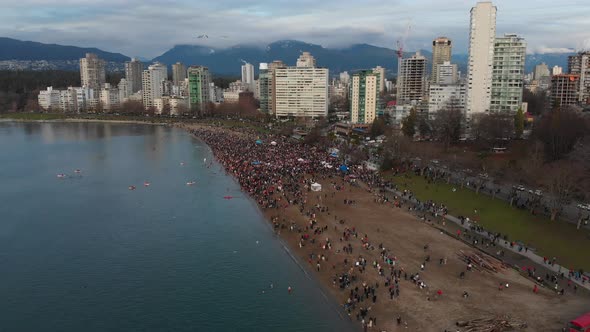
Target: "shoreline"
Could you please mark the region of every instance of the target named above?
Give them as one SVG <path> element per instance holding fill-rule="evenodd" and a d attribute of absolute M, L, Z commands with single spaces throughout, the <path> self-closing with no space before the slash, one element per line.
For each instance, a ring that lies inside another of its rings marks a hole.
<path fill-rule="evenodd" d="M 243 186 L 241 181 L 244 181 L 244 174 L 234 167 L 241 165 L 233 160 L 237 157 L 243 161 L 242 163 L 256 177 L 256 173 L 263 172 L 249 165 L 252 162 L 258 160 L 262 161 L 262 169 L 269 168 L 270 164 L 264 165 L 264 159 L 252 159 L 261 157 L 254 154 L 243 153 L 236 155 L 228 154 L 227 151 L 223 151 L 223 146 L 219 142 L 228 142 L 235 141 L 226 146 L 231 150 L 233 146 L 234 152 L 241 150 L 234 147 L 241 146 L 243 142 L 246 145 L 250 145 L 249 149 L 252 149 L 253 139 L 257 136 L 252 133 L 245 132 L 238 130 L 202 124 L 185 124 L 179 123 L 174 126 L 187 131 L 192 136 L 207 146 L 212 153 L 215 160 L 225 170 L 226 175 L 230 175 L 238 184 L 244 194 L 255 203 L 259 211 L 267 222 L 270 222 L 269 226 L 288 254 L 311 279 L 318 283 L 323 296 L 325 297 L 329 304 L 333 304 L 343 320 L 347 318 L 353 326 L 363 328 L 371 328 L 372 318 L 369 320 L 370 317 L 374 316 L 375 325 L 378 331 L 397 331 L 401 329 L 405 330 L 409 328 L 413 330 L 432 331 L 441 331 L 446 328 L 454 328 L 454 322 L 464 319 L 467 315 L 472 319 L 480 318 L 484 315 L 494 312 L 498 315 L 514 314 L 517 317 L 528 319 L 534 315 L 528 310 L 522 310 L 523 302 L 535 301 L 540 302 L 536 304 L 543 308 L 533 310 L 546 310 L 554 306 L 560 306 L 564 302 L 559 302 L 558 297 L 549 289 L 543 289 L 542 295 L 537 295 L 531 291 L 533 284 L 530 280 L 520 275 L 517 271 L 509 270 L 502 272 L 497 275 L 477 277 L 477 281 L 476 290 L 473 290 L 473 286 L 467 287 L 472 291 L 476 294 L 481 291 L 487 295 L 482 296 L 485 300 L 478 305 L 467 305 L 468 310 L 462 310 L 458 308 L 451 308 L 457 303 L 449 303 L 449 308 L 435 308 L 437 301 L 445 301 L 443 296 L 433 295 L 438 286 L 447 291 L 444 287 L 451 287 L 452 284 L 456 284 L 456 273 L 454 278 L 450 278 L 447 272 L 442 283 L 447 286 L 442 286 L 440 280 L 433 279 L 427 282 L 432 282 L 433 286 L 427 287 L 425 296 L 421 286 L 420 290 L 412 289 L 405 289 L 408 280 L 406 275 L 405 280 L 401 278 L 401 274 L 397 274 L 396 278 L 396 286 L 398 282 L 398 277 L 404 287 L 404 294 L 410 293 L 411 298 L 405 297 L 409 303 L 398 302 L 397 298 L 399 295 L 391 297 L 392 302 L 385 300 L 387 305 L 383 309 L 383 302 L 377 302 L 375 305 L 375 297 L 372 304 L 367 309 L 365 301 L 369 298 L 365 295 L 361 295 L 361 300 L 358 302 L 358 294 L 354 296 L 357 297 L 356 303 L 361 307 L 361 311 L 366 310 L 371 316 L 365 317 L 369 322 L 368 324 L 364 318 L 362 321 L 357 313 L 357 320 L 355 323 L 354 314 L 358 308 L 353 305 L 353 312 L 350 311 L 350 306 L 347 313 L 344 305 L 346 297 L 346 293 L 350 290 L 352 297 L 353 289 L 348 287 L 349 286 L 337 288 L 337 276 L 352 276 L 353 280 L 357 280 L 357 286 L 359 280 L 353 276 L 357 273 L 353 265 L 350 269 L 348 274 L 345 272 L 342 275 L 336 271 L 346 271 L 349 268 L 344 258 L 344 266 L 337 261 L 346 256 L 354 262 L 354 256 L 352 252 L 348 255 L 341 253 L 340 250 L 334 251 L 328 253 L 327 249 L 324 245 L 324 252 L 326 252 L 326 259 L 323 263 L 324 256 L 316 255 L 316 250 L 321 250 L 313 239 L 310 243 L 300 239 L 304 227 L 306 232 L 314 230 L 313 225 L 309 229 L 306 225 L 309 219 L 311 225 L 310 214 L 307 218 L 302 211 L 310 207 L 305 204 L 317 202 L 318 205 L 325 202 L 320 199 L 312 201 L 312 195 L 317 194 L 309 191 L 303 194 L 306 197 L 300 211 L 294 211 L 297 203 L 284 203 L 284 206 L 268 206 L 268 200 L 263 204 L 262 198 L 277 197 L 271 193 L 271 196 L 261 196 L 261 194 L 255 185 L 249 189 Z M 459 261 L 455 256 L 458 251 L 465 250 L 470 250 L 477 249 L 449 235 L 446 231 L 441 240 L 439 233 L 443 234 L 441 230 L 426 223 L 420 222 L 416 216 L 408 212 L 401 212 L 401 215 L 395 208 L 387 206 L 385 213 L 373 219 L 378 219 L 375 226 L 392 227 L 394 232 L 396 231 L 395 226 L 389 226 L 388 220 L 393 214 L 397 214 L 407 220 L 407 224 L 403 226 L 408 228 L 405 233 L 400 231 L 402 238 L 398 240 L 404 241 L 411 240 L 411 235 L 419 229 L 422 231 L 413 235 L 423 237 L 428 241 L 437 241 L 444 245 L 438 251 L 442 251 L 446 252 L 445 261 L 446 266 L 446 257 L 450 257 L 453 261 L 453 268 L 458 269 L 465 268 L 464 263 Z M 386 206 L 382 203 L 377 203 L 377 197 L 382 197 L 372 190 L 365 188 L 354 188 L 354 186 L 349 187 L 345 180 L 337 176 L 331 175 L 327 177 L 321 177 L 322 180 L 315 179 L 327 190 L 323 190 L 318 197 L 325 192 L 326 198 L 328 192 L 334 195 L 338 194 L 340 196 L 344 195 L 346 201 L 348 194 L 364 201 L 357 207 L 355 202 L 355 210 L 366 210 L 370 214 L 374 212 L 373 209 L 376 206 Z M 378 233 L 386 233 L 384 229 L 377 228 L 372 232 L 367 230 L 365 227 L 364 217 L 357 218 L 353 218 L 357 223 L 359 219 L 363 224 L 358 224 L 349 225 L 349 213 L 345 211 L 344 207 L 336 198 L 334 204 L 328 204 L 326 201 L 326 206 L 331 205 L 330 209 L 336 206 L 336 210 L 330 210 L 340 214 L 344 214 L 346 222 L 339 225 L 335 222 L 331 224 L 334 228 L 334 233 L 331 241 L 326 237 L 327 243 L 336 242 L 338 232 L 344 227 L 345 230 L 352 226 L 353 231 L 357 225 L 358 226 L 363 228 L 364 238 L 369 234 L 369 238 L 375 237 L 386 241 L 391 239 L 389 237 Z M 359 274 L 363 280 L 370 280 L 377 283 L 375 288 L 369 286 L 369 289 L 372 289 L 373 294 L 378 293 L 378 299 L 389 298 L 387 291 L 384 296 L 383 287 L 380 289 L 379 284 L 383 282 L 384 276 L 382 273 L 383 267 L 379 269 L 379 276 L 375 274 L 371 276 L 363 275 L 363 273 L 367 274 L 368 264 L 367 267 L 359 267 Z M 554 327 L 561 326 L 567 322 L 567 320 L 576 317 L 569 318 L 565 313 L 555 313 L 551 317 L 547 317 L 543 320 L 530 322 L 531 327 L 540 326 L 548 326 L 544 324 L 549 324 Z M 401 269 L 410 272 L 419 270 L 420 262 L 423 258 L 409 257 L 404 257 L 402 262 L 398 262 Z M 510 281 L 511 292 L 515 292 L 519 295 L 509 299 L 511 305 L 505 305 L 505 299 L 493 299 L 499 295 L 508 294 L 508 292 L 498 293 L 498 279 L 502 285 Z M 372 261 L 374 270 L 371 272 L 376 272 L 375 267 L 379 267 L 380 258 L 373 253 L 362 250 L 369 250 L 369 246 L 368 248 L 355 249 L 355 255 L 359 255 L 357 250 L 360 250 L 360 257 L 365 255 L 372 256 L 367 259 L 361 258 L 364 263 Z M 213 141 L 216 146 L 211 146 L 205 138 L 200 137 L 197 132 L 202 131 L 209 134 L 214 133 L 213 136 L 217 135 L 218 139 Z M 329 190 L 329 183 L 337 183 L 342 183 L 349 190 L 350 194 L 346 191 L 341 192 Z M 285 227 L 284 223 L 286 219 L 293 225 L 299 229 L 299 233 L 293 231 L 289 232 Z M 574 305 L 568 308 L 568 312 L 571 311 L 575 312 L 580 304 L 581 297 L 573 301 Z M 416 256 L 421 256 L 420 251 L 423 244 L 419 244 L 418 248 L 411 250 L 411 255 Z M 260 139 L 265 139 L 267 145 L 269 140 L 277 138 L 280 147 L 284 143 L 278 140 L 278 136 L 271 135 Z M 403 324 L 397 323 L 391 321 L 397 315 L 403 316 Z M 317 237 L 321 242 L 325 233 L 326 235 L 330 229 L 326 225 L 326 233 L 321 232 L 315 234 L 323 234 Z M 318 222 L 330 219 L 323 215 L 319 213 Z M 370 244 L 370 250 L 374 250 L 373 245 L 363 238 L 362 242 L 368 246 Z M 420 310 L 424 310 L 424 313 L 431 314 L 428 320 L 424 318 Z M 386 243 L 387 248 L 395 247 L 395 242 Z M 391 272 L 392 276 L 400 272 L 392 267 Z M 281 150 L 281 153 L 277 153 L 276 157 L 280 160 L 280 155 L 289 151 Z M 443 320 L 437 324 L 432 324 L 432 319 Z M 281 199 L 280 195 L 287 197 L 287 193 L 282 191 L 279 195 L 279 202 Z M 317 273 L 313 267 L 316 263 L 311 261 L 317 259 Z M 268 182 L 266 185 L 273 185 L 276 178 Z M 333 264 L 331 272 L 326 273 L 330 264 Z M 309 180 L 309 173 L 302 178 Z M 377 321 L 381 322 L 385 321 L 385 324 L 377 325 Z M 290 145 L 285 147 L 287 150 L 294 147 Z M 218 159 L 218 154 L 222 155 L 223 160 Z M 280 217 L 283 217 L 283 224 L 280 224 Z M 436 313 L 431 313 L 427 310 L 436 310 Z M 521 310 L 510 309 L 510 307 L 520 308 Z M 385 287 L 392 283 L 385 282 Z M 485 289 L 482 289 L 482 284 L 486 284 Z M 265 149 L 262 143 L 260 149 Z M 320 273 L 320 261 L 322 266 L 322 269 Z M 315 221 L 315 212 L 312 217 Z M 425 265 L 429 258 L 422 264 Z M 302 182 L 299 182 L 299 185 L 303 186 Z M 451 248 L 449 250 L 449 244 L 452 244 Z M 375 206 L 372 204 L 375 199 Z M 467 304 L 460 304 L 461 307 Z M 323 227 L 323 223 L 318 225 Z M 355 237 L 360 236 L 355 233 Z M 350 240 L 346 238 L 346 243 Z M 421 276 L 425 272 L 420 272 Z M 331 295 L 326 295 L 327 291 Z M 416 303 L 416 301 L 426 301 Z M 313 204 L 311 210 L 314 210 Z M 459 303 L 464 301 L 455 301 Z M 335 214 L 333 219 L 336 220 Z M 309 197 L 310 201 L 306 201 Z M 493 303 L 489 303 L 491 299 Z M 372 307 L 374 311 L 370 311 Z M 344 316 L 340 313 L 344 312 Z M 357 261 L 356 266 L 359 266 Z M 325 265 L 329 266 L 326 269 Z M 528 298 L 525 301 L 524 297 Z M 256 150 L 249 150 L 251 152 Z M 342 237 L 340 240 L 342 244 Z M 356 241 L 354 239 L 349 241 Z M 308 256 L 309 259 L 306 264 Z M 453 290 L 457 292 L 460 290 Z M 350 303 L 350 296 L 348 300 Z M 410 285 L 413 283 L 410 281 Z M 355 288 L 358 290 L 358 286 Z M 389 228 L 387 231 L 390 232 Z"/>
<path fill-rule="evenodd" d="M 74 118 L 52 119 L 47 119 L 43 120 L 39 119 L 24 119 L 4 118 L 0 118 L 0 123 L 5 122 L 31 123 L 104 123 L 127 124 L 134 124 L 155 125 L 174 126 L 174 123 L 151 122 L 136 120 L 126 120 L 92 119 L 80 119 Z"/>
<path fill-rule="evenodd" d="M 298 266 L 308 279 L 320 292 L 325 302 L 331 309 L 335 311 L 343 322 L 350 326 L 350 331 L 361 331 L 362 329 L 355 325 L 351 318 L 342 307 L 335 296 L 331 295 L 328 287 L 313 273 L 313 269 L 306 264 L 302 257 L 293 251 L 294 248 L 279 234 L 273 229 L 271 219 L 254 199 L 251 195 L 245 192 L 236 177 L 227 172 L 223 164 L 217 159 L 213 150 L 207 143 L 197 136 L 190 132 L 190 128 L 184 128 L 182 124 L 175 123 L 173 126 L 186 132 L 192 138 L 207 147 L 211 157 L 225 173 L 239 188 L 249 202 L 254 206 L 256 211 L 264 225 L 268 229 L 272 236 L 281 246 L 286 255 Z M 204 126 L 200 124 L 193 124 L 190 126 Z M 208 125 L 203 127 L 211 128 Z"/>

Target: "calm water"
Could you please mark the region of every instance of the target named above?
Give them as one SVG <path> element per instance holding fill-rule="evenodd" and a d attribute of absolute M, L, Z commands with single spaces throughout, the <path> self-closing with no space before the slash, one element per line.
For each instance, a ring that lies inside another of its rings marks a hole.
<path fill-rule="evenodd" d="M 181 130 L 157 126 L 74 123 L 18 123 L 2 122 L 0 128 L 0 331 L 341 331 L 351 329 L 323 296 L 317 287 L 291 258 L 272 232 L 253 203 L 245 198 L 234 181 L 223 173 L 217 163 L 208 168 L 203 159 L 212 160 L 210 150 Z M 57 179 L 57 173 L 68 174 L 66 179 Z M 287 286 L 293 286 L 294 294 L 288 295 Z M 196 186 L 186 186 L 187 181 L 197 181 Z M 222 199 L 227 195 L 238 197 L 231 200 Z M 138 187 L 135 191 L 127 190 L 130 185 Z M 152 184 L 148 187 L 143 186 L 144 180 Z"/>

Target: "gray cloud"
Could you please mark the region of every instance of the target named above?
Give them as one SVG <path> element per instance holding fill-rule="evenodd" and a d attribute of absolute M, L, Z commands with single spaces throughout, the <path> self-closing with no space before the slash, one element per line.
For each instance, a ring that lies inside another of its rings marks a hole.
<path fill-rule="evenodd" d="M 332 47 L 346 46 L 355 43 L 367 43 L 391 48 L 404 33 L 406 25 L 411 24 L 411 31 L 405 49 L 429 49 L 433 38 L 439 35 L 446 35 L 454 40 L 455 52 L 466 53 L 470 9 L 476 1 L 458 0 L 445 1 L 435 0 L 365 0 L 361 1 L 345 0 L 219 0 L 210 2 L 182 0 L 175 1 L 149 0 L 22 0 L 14 3 L 4 3 L 0 18 L 0 35 L 36 41 L 98 47 L 105 50 L 149 57 L 157 56 L 176 44 L 202 44 L 212 47 L 225 47 L 237 44 L 264 44 L 280 39 L 296 39 Z M 543 52 L 564 49 L 590 47 L 590 6 L 575 0 L 562 0 L 558 2 L 547 0 L 497 0 L 498 14 L 497 30 L 499 34 L 507 32 L 518 33 L 526 38 L 530 50 Z M 195 38 L 200 34 L 207 34 L 211 37 L 207 40 Z"/>

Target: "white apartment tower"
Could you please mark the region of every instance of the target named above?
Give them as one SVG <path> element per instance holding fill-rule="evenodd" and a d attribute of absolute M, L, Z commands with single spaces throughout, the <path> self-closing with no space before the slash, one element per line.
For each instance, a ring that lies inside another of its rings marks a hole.
<path fill-rule="evenodd" d="M 272 100 L 274 111 L 276 117 L 314 117 L 314 118 L 327 116 L 328 110 L 328 86 L 329 80 L 328 69 L 324 68 L 317 68 L 309 64 L 315 65 L 315 61 L 309 53 L 305 52 L 297 62 L 297 67 L 289 67 L 281 66 L 277 61 L 277 66 L 272 66 L 273 71 Z"/>
<path fill-rule="evenodd" d="M 385 91 L 385 76 L 386 72 L 385 68 L 381 67 L 382 66 L 377 66 L 377 67 L 373 69 L 373 72 L 377 74 L 379 74 L 378 87 L 379 94 L 380 93 Z"/>
<path fill-rule="evenodd" d="M 147 68 L 149 69 L 143 71 L 142 80 L 142 94 L 143 104 L 146 109 L 150 107 L 154 106 L 154 99 L 159 98 L 164 94 L 164 86 L 163 82 L 167 80 L 168 75 L 166 65 L 157 62 Z"/>
<path fill-rule="evenodd" d="M 105 61 L 98 58 L 96 54 L 91 53 L 87 53 L 85 58 L 80 59 L 80 68 L 81 82 L 82 86 L 86 86 L 92 89 L 100 90 L 106 81 L 105 65 Z"/>
<path fill-rule="evenodd" d="M 479 2 L 476 6 L 471 9 L 469 44 L 469 53 L 467 83 L 467 104 L 466 106 L 468 119 L 474 114 L 489 111 L 491 102 L 491 95 L 494 51 L 494 47 L 496 28 L 496 18 L 497 8 L 490 2 Z"/>
<path fill-rule="evenodd" d="M 134 58 L 130 61 L 125 63 L 125 77 L 130 86 L 131 93 L 136 93 L 142 89 L 142 81 L 143 63 L 136 58 Z"/>
<path fill-rule="evenodd" d="M 241 82 L 245 83 L 251 90 L 253 83 L 254 85 L 254 67 L 251 63 L 246 63 L 242 65 L 241 70 L 242 72 L 241 77 Z"/>
<path fill-rule="evenodd" d="M 506 34 L 501 37 L 496 37 L 495 43 L 493 67 L 490 112 L 514 113 L 522 106 L 523 86 L 526 52 L 526 43 L 524 39 L 514 34 Z M 541 75 L 550 74 L 547 66 L 543 64 L 544 68 L 539 71 Z M 548 76 L 539 76 L 543 78 Z"/>

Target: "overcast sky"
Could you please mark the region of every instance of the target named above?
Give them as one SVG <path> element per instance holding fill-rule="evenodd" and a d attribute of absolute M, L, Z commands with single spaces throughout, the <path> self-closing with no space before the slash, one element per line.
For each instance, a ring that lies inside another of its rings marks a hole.
<path fill-rule="evenodd" d="M 206 0 L 0 0 L 0 36 L 50 43 L 100 48 L 107 51 L 151 58 L 161 54 L 176 44 L 202 44 L 213 47 L 224 47 L 239 44 L 253 44 L 264 45 L 280 39 L 294 39 L 330 47 L 340 47 L 358 43 L 365 43 L 393 48 L 397 39 L 402 38 L 409 24 L 411 28 L 406 44 L 408 50 L 431 49 L 431 39 L 440 35 L 446 35 L 454 40 L 456 53 L 466 53 L 470 9 L 477 2 L 470 0 Z M 497 0 L 493 3 L 498 7 L 497 34 L 518 33 L 528 41 L 528 53 L 590 48 L 590 0 Z M 196 39 L 200 34 L 207 34 L 210 39 Z"/>

